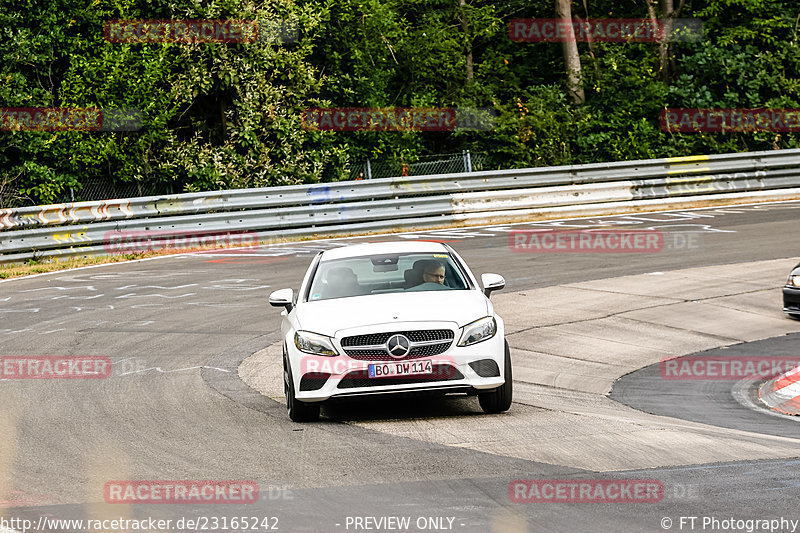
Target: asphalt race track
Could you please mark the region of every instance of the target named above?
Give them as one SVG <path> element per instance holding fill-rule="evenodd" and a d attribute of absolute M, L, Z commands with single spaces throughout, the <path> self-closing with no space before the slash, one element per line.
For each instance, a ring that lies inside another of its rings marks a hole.
<path fill-rule="evenodd" d="M 800 256 L 797 235 L 800 204 L 792 202 L 355 238 L 200 253 L 74 270 L 0 282 L 0 356 L 105 356 L 114 363 L 107 379 L 53 380 L 0 380 L 0 501 L 3 519 L 27 519 L 41 531 L 98 531 L 79 527 L 47 527 L 40 519 L 160 518 L 169 520 L 244 516 L 270 519 L 246 530 L 295 532 L 395 531 L 530 532 L 747 531 L 747 520 L 778 520 L 779 531 L 793 531 L 784 521 L 799 520 L 800 421 L 745 405 L 755 383 L 659 380 L 658 359 L 695 353 L 800 357 L 800 322 L 782 316 L 780 287 Z M 386 400 L 324 408 L 321 423 L 296 425 L 288 419 L 273 363 L 281 316 L 266 303 L 269 291 L 296 286 L 316 251 L 354 241 L 424 239 L 448 241 L 477 273 L 496 272 L 506 277 L 507 288 L 492 297 L 508 328 L 515 371 L 515 403 L 506 415 L 482 415 L 475 398 Z M 185 505 L 106 503 L 103 488 L 111 480 L 252 480 L 261 488 L 258 503 Z M 529 253 L 509 249 L 509 230 L 609 228 L 658 229 L 664 234 L 664 248 L 654 253 Z M 518 480 L 650 480 L 664 487 L 658 502 L 518 503 L 511 501 L 509 485 Z M 215 531 L 215 527 L 172 527 L 173 531 Z M 409 517 L 405 529 L 388 517 Z M 20 521 L 0 527 L 23 532 Z"/>
<path fill-rule="evenodd" d="M 800 438 L 800 421 L 793 417 L 776 414 L 766 417 L 763 411 L 754 410 L 752 406 L 764 407 L 758 400 L 755 387 L 761 381 L 752 380 L 745 383 L 736 383 L 729 380 L 691 380 L 672 382 L 660 378 L 659 365 L 652 365 L 623 377 L 615 386 L 611 398 L 645 412 L 758 433 L 796 438 Z M 732 358 L 759 355 L 780 355 L 797 354 L 800 338 L 796 333 L 784 336 L 735 345 L 728 348 L 711 350 L 695 355 L 704 357 L 723 356 Z M 730 402 L 733 389 L 735 397 L 743 398 L 738 402 Z"/>

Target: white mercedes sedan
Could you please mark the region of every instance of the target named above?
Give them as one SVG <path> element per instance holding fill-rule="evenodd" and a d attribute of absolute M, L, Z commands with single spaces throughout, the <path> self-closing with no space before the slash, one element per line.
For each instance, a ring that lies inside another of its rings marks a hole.
<path fill-rule="evenodd" d="M 268 299 L 272 306 L 284 308 L 282 321 L 284 385 L 289 417 L 297 422 L 319 419 L 321 403 L 332 398 L 429 391 L 436 393 L 465 393 L 477 396 L 484 412 L 495 413 L 509 410 L 512 400 L 512 373 L 509 349 L 504 337 L 504 325 L 489 299 L 490 292 L 505 287 L 504 278 L 496 274 L 482 274 L 480 285 L 461 257 L 448 245 L 434 242 L 386 242 L 352 245 L 320 252 L 312 261 L 296 294 L 291 288 L 274 291 Z"/>

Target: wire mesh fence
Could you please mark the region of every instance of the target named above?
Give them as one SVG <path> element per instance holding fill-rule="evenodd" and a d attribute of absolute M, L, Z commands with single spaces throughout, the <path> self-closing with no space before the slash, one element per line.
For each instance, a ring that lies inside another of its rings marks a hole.
<path fill-rule="evenodd" d="M 54 199 L 53 203 L 67 203 L 85 201 L 104 200 L 169 194 L 173 193 L 173 188 L 170 184 L 151 182 L 110 182 L 104 179 L 94 179 L 90 178 L 83 181 L 79 188 L 72 188 L 64 190 Z M 37 205 L 35 198 L 24 191 L 8 184 L 0 184 L 0 208 L 13 208 Z"/>
<path fill-rule="evenodd" d="M 33 199 L 21 192 L 11 185 L 4 183 L 0 183 L 0 208 L 7 208 L 20 207 L 34 204 Z"/>
<path fill-rule="evenodd" d="M 439 154 L 420 156 L 411 159 L 389 158 L 378 160 L 369 159 L 355 165 L 350 174 L 351 180 L 386 178 L 480 171 L 484 169 L 485 155 L 466 150 L 456 154 Z M 182 192 L 179 185 L 161 182 L 116 182 L 98 178 L 87 178 L 82 181 L 79 188 L 67 189 L 57 197 L 54 203 L 64 203 L 174 194 Z M 37 205 L 36 201 L 29 195 L 10 184 L 0 182 L 0 208 L 10 208 Z"/>
<path fill-rule="evenodd" d="M 74 202 L 137 197 L 170 194 L 174 192 L 171 184 L 160 182 L 110 182 L 99 179 L 88 179 L 83 182 L 80 189 L 71 189 L 62 195 L 61 202 Z"/>
<path fill-rule="evenodd" d="M 482 170 L 485 156 L 465 150 L 458 154 L 438 154 L 422 156 L 406 161 L 399 159 L 374 160 L 368 159 L 357 165 L 351 170 L 350 179 L 354 180 L 365 179 L 373 179 L 397 177 L 467 172 Z"/>

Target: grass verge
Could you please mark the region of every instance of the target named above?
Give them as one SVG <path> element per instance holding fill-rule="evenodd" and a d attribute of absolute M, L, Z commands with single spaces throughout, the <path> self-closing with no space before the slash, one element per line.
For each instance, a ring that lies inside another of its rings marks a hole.
<path fill-rule="evenodd" d="M 147 252 L 145 253 L 134 253 L 109 256 L 103 256 L 71 259 L 60 261 L 46 261 L 29 260 L 25 265 L 5 266 L 0 266 L 0 279 L 8 279 L 27 276 L 35 274 L 52 272 L 86 266 L 102 264 L 122 262 L 167 254 L 155 252 Z"/>

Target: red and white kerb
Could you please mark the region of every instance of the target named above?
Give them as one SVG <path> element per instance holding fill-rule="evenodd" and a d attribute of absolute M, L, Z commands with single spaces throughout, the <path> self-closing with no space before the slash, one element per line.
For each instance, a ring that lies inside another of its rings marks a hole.
<path fill-rule="evenodd" d="M 800 415 L 800 366 L 790 371 L 786 372 L 762 385 L 759 391 L 759 399 L 773 410 L 786 414 L 795 415 Z"/>

